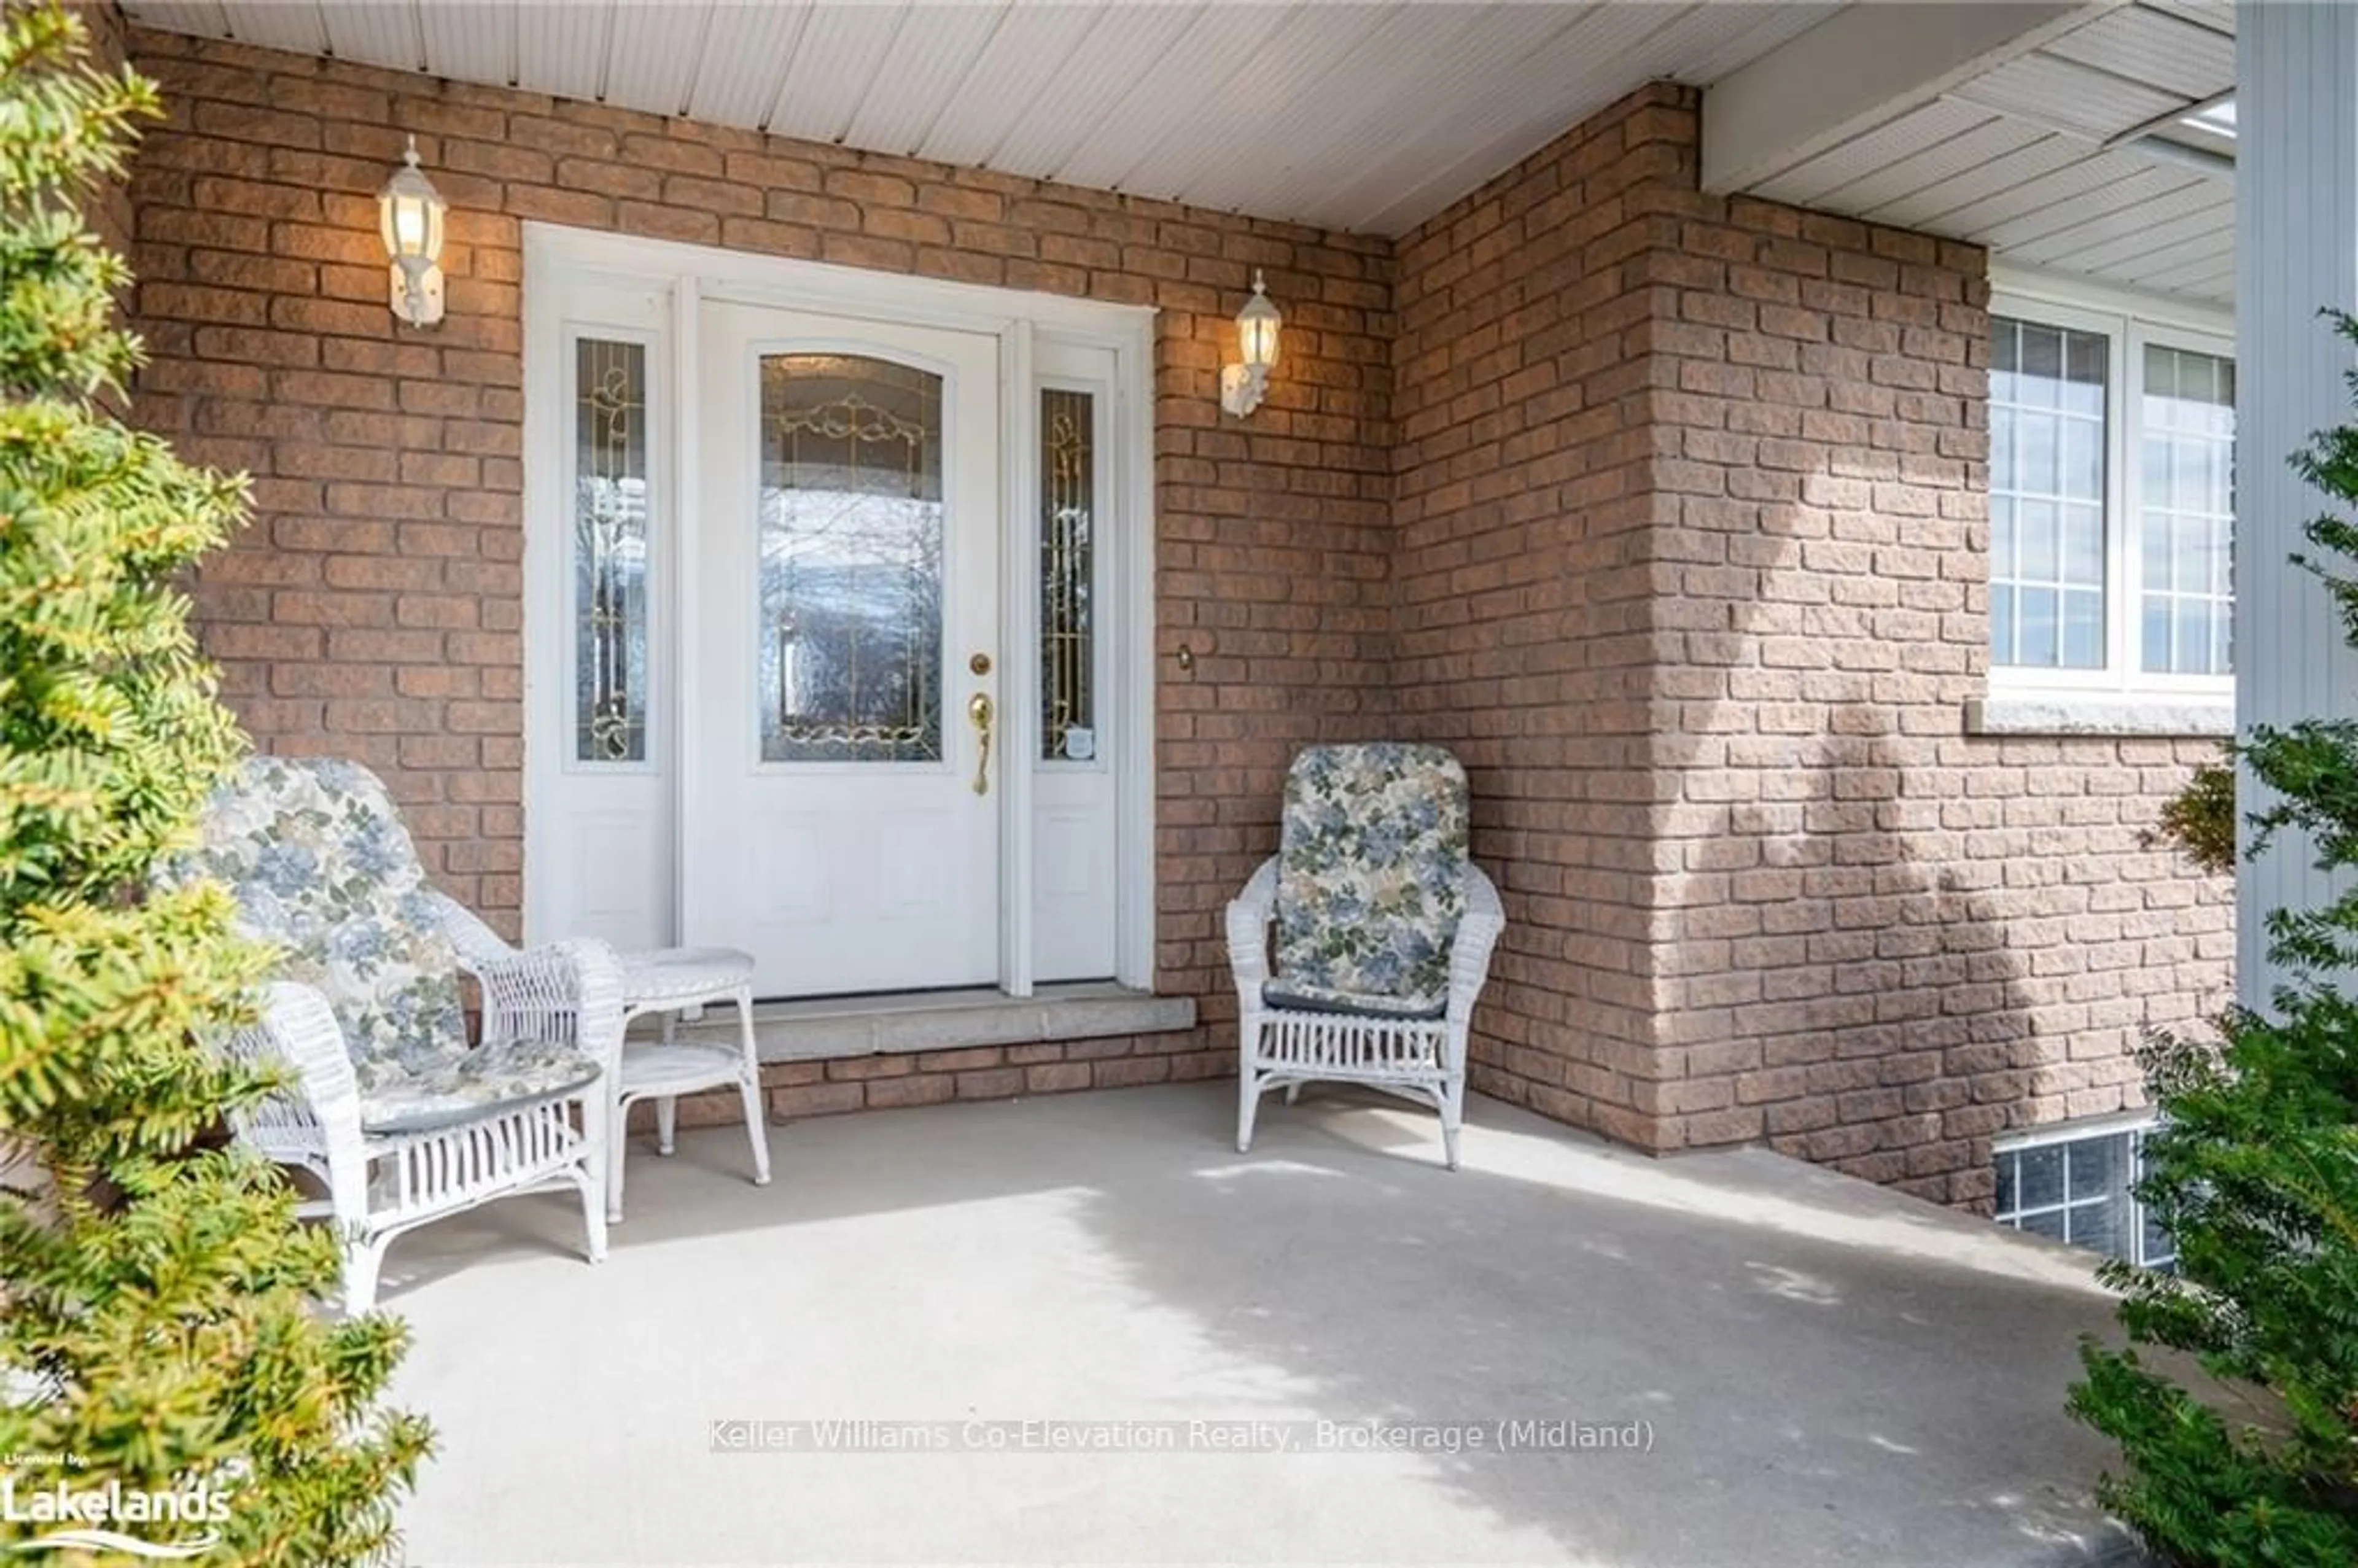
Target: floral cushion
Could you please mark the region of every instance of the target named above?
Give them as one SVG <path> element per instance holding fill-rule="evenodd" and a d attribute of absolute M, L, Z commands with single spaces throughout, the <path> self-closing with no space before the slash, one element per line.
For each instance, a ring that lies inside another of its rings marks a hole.
<path fill-rule="evenodd" d="M 1446 995 L 1436 998 L 1398 998 L 1341 989 L 1304 981 L 1273 978 L 1262 984 L 1262 1001 L 1275 1008 L 1383 1019 L 1433 1020 L 1444 1016 Z"/>
<path fill-rule="evenodd" d="M 166 873 L 173 880 L 209 878 L 223 882 L 238 903 L 241 928 L 281 949 L 281 975 L 319 989 L 336 1015 L 362 1092 L 363 1126 L 373 1130 L 407 1130 L 462 1119 L 482 1107 L 558 1093 L 596 1077 L 596 1065 L 568 1046 L 530 1044 L 480 1053 L 468 1049 L 454 948 L 443 927 L 438 900 L 384 784 L 364 767 L 344 761 L 254 757 L 209 803 L 200 849 L 183 857 Z"/>
<path fill-rule="evenodd" d="M 1464 909 L 1464 878 L 1468 860 L 1469 816 L 1467 780 L 1455 756 L 1439 747 L 1387 742 L 1306 749 L 1290 769 L 1284 795 L 1279 859 L 1274 976 L 1264 990 L 1265 1000 L 1315 1010 L 1409 1017 L 1437 1017 L 1447 1002 L 1449 955 Z"/>
<path fill-rule="evenodd" d="M 470 1119 L 489 1108 L 556 1097 L 586 1087 L 600 1075 L 596 1063 L 569 1045 L 526 1041 L 471 1050 L 422 1071 L 377 1074 L 373 1084 L 363 1083 L 361 1108 L 363 1130 L 389 1134 L 419 1131 Z"/>

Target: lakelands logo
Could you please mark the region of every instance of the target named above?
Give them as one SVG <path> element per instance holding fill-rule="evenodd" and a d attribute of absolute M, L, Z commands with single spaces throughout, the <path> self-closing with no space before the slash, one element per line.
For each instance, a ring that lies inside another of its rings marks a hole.
<path fill-rule="evenodd" d="M 62 1481 L 32 1486 L 13 1474 L 0 1475 L 0 1520 L 12 1527 L 33 1526 L 34 1532 L 13 1543 L 18 1555 L 72 1551 L 117 1553 L 152 1560 L 186 1560 L 201 1556 L 221 1543 L 217 1527 L 230 1519 L 231 1487 L 219 1480 L 194 1481 L 165 1489 L 125 1488 L 117 1479 L 81 1487 Z"/>

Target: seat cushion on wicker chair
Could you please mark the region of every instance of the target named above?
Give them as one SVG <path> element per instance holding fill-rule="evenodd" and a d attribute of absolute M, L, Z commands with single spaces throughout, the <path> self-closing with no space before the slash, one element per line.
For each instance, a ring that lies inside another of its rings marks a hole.
<path fill-rule="evenodd" d="M 1322 997 L 1348 1004 L 1324 1009 L 1390 1016 L 1438 1016 L 1446 1005 L 1450 951 L 1464 911 L 1469 835 L 1468 787 L 1463 769 L 1450 752 L 1436 746 L 1382 742 L 1305 748 L 1289 771 L 1283 799 L 1276 903 L 1273 992 L 1298 999 Z"/>
<path fill-rule="evenodd" d="M 418 1132 L 472 1119 L 503 1106 L 519 1106 L 558 1097 L 584 1087 L 599 1076 L 599 1065 L 568 1044 L 523 1042 L 464 1051 L 419 1071 L 375 1063 L 361 1074 L 361 1114 L 363 1131 L 380 1134 Z"/>
<path fill-rule="evenodd" d="M 1279 1010 L 1342 1015 L 1390 1021 L 1430 1021 L 1441 1019 L 1445 1014 L 1445 1000 L 1422 1003 L 1415 1000 L 1339 991 L 1303 982 L 1271 979 L 1262 986 L 1263 1003 Z"/>
<path fill-rule="evenodd" d="M 429 884 L 386 789 L 368 769 L 342 761 L 254 757 L 215 795 L 207 808 L 200 848 L 178 860 L 166 875 L 173 881 L 209 878 L 223 882 L 237 903 L 239 929 L 280 949 L 280 977 L 314 987 L 329 1000 L 362 1084 L 374 1076 L 429 1079 L 468 1055 L 454 949 L 442 928 Z"/>

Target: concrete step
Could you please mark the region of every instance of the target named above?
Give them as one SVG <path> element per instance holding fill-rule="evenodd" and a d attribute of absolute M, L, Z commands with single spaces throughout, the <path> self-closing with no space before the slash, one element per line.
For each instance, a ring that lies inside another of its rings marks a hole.
<path fill-rule="evenodd" d="M 757 1002 L 753 1013 L 758 1052 L 763 1062 L 788 1062 L 1165 1033 L 1190 1029 L 1196 1022 L 1194 998 L 1156 996 L 1103 981 L 1040 987 L 1031 998 L 1013 998 L 990 988 Z M 699 1017 L 681 1022 L 679 1037 L 717 1044 L 734 1044 L 739 1024 L 733 1008 L 706 1007 Z M 633 1035 L 658 1033 L 658 1021 L 645 1018 L 633 1026 Z"/>

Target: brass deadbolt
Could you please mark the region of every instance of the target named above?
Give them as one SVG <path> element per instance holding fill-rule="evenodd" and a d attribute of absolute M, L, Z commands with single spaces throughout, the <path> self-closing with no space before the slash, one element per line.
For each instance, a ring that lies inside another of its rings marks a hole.
<path fill-rule="evenodd" d="M 992 668 L 992 660 L 987 653 L 978 652 L 970 656 L 968 665 L 970 672 L 977 676 L 987 676 Z"/>

